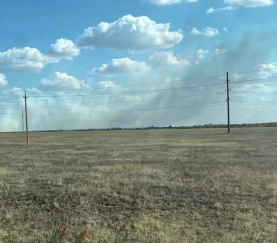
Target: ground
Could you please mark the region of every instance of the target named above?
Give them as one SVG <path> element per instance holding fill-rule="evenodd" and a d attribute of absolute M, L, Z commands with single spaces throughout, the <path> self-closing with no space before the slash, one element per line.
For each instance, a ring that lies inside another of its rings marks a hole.
<path fill-rule="evenodd" d="M 30 133 L 30 146 L 25 146 L 25 135 L 4 133 L 0 134 L 0 243 L 21 242 L 47 242 L 51 233 L 60 227 L 72 227 L 73 233 L 80 233 L 87 225 L 93 234 L 93 242 L 99 242 L 114 235 L 121 228 L 128 233 L 129 242 L 157 243 L 210 242 L 276 242 L 277 222 L 277 128 L 241 128 L 232 130 L 232 134 L 226 134 L 226 129 L 122 131 L 45 133 Z"/>

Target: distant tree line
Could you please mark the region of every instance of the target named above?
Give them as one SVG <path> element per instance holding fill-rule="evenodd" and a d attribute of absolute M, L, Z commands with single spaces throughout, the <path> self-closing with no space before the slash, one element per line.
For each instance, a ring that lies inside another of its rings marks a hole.
<path fill-rule="evenodd" d="M 167 129 L 194 129 L 213 128 L 227 128 L 227 124 L 206 124 L 204 125 L 184 126 L 173 126 L 169 125 L 168 127 L 158 127 L 152 126 L 148 127 L 136 128 L 119 128 L 121 127 L 102 129 L 84 129 L 66 130 L 37 130 L 32 132 L 61 132 L 80 131 L 111 131 L 130 130 L 148 130 Z M 234 128 L 253 127 L 277 127 L 277 122 L 272 122 L 270 123 L 257 123 L 237 124 L 232 124 L 231 127 Z"/>

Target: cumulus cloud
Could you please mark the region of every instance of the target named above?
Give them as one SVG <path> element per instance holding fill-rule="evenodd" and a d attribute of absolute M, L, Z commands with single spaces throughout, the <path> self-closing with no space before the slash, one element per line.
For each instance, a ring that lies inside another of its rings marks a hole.
<path fill-rule="evenodd" d="M 274 0 L 225 0 L 225 3 L 234 6 L 250 8 L 253 8 L 266 6 L 270 6 L 274 4 Z"/>
<path fill-rule="evenodd" d="M 228 6 L 218 8 L 214 8 L 212 7 L 207 10 L 206 13 L 210 14 L 215 13 L 221 11 L 229 11 L 237 9 L 240 7 L 251 8 L 263 7 L 267 6 L 271 6 L 275 3 L 274 0 L 224 0 L 224 1 Z"/>
<path fill-rule="evenodd" d="M 247 78 L 247 76 L 243 74 L 238 73 L 234 73 L 230 75 L 229 76 L 230 81 L 235 81 L 233 82 L 240 81 Z M 226 80 L 226 78 L 224 77 L 222 77 L 222 80 Z"/>
<path fill-rule="evenodd" d="M 165 5 L 178 4 L 182 2 L 182 0 L 144 0 L 142 1 L 157 5 Z"/>
<path fill-rule="evenodd" d="M 140 51 L 169 48 L 181 42 L 183 35 L 180 31 L 170 31 L 170 24 L 157 23 L 146 16 L 136 17 L 130 15 L 126 15 L 112 23 L 102 22 L 96 26 L 87 28 L 82 35 L 77 38 L 77 45 L 82 48 L 104 48 L 117 50 Z"/>
<path fill-rule="evenodd" d="M 41 84 L 48 86 L 53 86 L 65 88 L 76 89 L 88 88 L 91 87 L 87 84 L 86 84 L 84 80 L 79 80 L 73 76 L 71 76 L 65 73 L 56 72 L 54 75 L 47 78 L 45 78 L 41 80 Z"/>
<path fill-rule="evenodd" d="M 150 69 L 149 68 L 145 62 L 142 62 L 134 61 L 126 57 L 127 58 L 116 59 L 112 59 L 111 63 L 107 64 L 103 64 L 102 66 L 97 68 L 93 68 L 93 70 L 89 72 L 90 74 L 109 75 L 132 74 L 131 73 L 148 71 Z"/>
<path fill-rule="evenodd" d="M 223 49 L 217 48 L 214 50 L 214 54 L 217 55 L 221 55 L 226 53 L 228 51 L 226 49 L 222 48 Z"/>
<path fill-rule="evenodd" d="M 143 0 L 141 1 L 146 2 L 156 5 L 166 5 L 179 4 L 183 2 L 183 0 Z M 184 2 L 192 3 L 194 2 L 198 2 L 198 0 L 184 0 Z"/>
<path fill-rule="evenodd" d="M 23 91 L 25 91 L 21 88 L 17 87 L 12 87 L 14 88 L 8 89 L 3 91 L 2 93 L 6 95 L 15 95 L 20 96 L 18 95 L 23 95 Z"/>
<path fill-rule="evenodd" d="M 184 58 L 180 58 L 176 57 L 172 51 L 158 51 L 160 52 L 156 52 L 149 57 L 148 59 L 152 64 L 160 66 L 169 66 L 180 65 L 185 66 L 190 64 L 190 62 Z"/>
<path fill-rule="evenodd" d="M 257 92 L 262 92 L 269 93 L 276 92 L 277 90 L 277 88 L 264 83 L 257 83 L 253 84 L 242 84 L 239 88 L 238 90 L 240 91 Z"/>
<path fill-rule="evenodd" d="M 80 51 L 78 47 L 70 40 L 65 39 L 61 38 L 62 39 L 58 39 L 55 44 L 51 44 L 50 50 L 49 53 L 51 56 L 63 58 L 70 60 L 72 60 L 72 59 L 80 54 Z"/>
<path fill-rule="evenodd" d="M 110 88 L 117 86 L 111 81 L 101 81 L 97 83 L 97 86 L 100 88 L 105 88 L 103 89 Z"/>
<path fill-rule="evenodd" d="M 255 67 L 255 70 L 258 71 L 259 71 L 259 76 L 263 78 L 268 78 L 274 75 L 277 75 L 277 62 L 272 62 L 274 63 L 264 64 L 260 64 Z"/>
<path fill-rule="evenodd" d="M 198 49 L 196 52 L 196 57 L 200 59 L 204 59 L 207 53 L 208 55 L 209 51 L 207 50 L 202 49 Z"/>
<path fill-rule="evenodd" d="M 257 87 L 241 93 L 250 93 L 242 97 L 236 97 L 234 90 L 239 89 L 240 85 L 251 85 L 257 82 L 235 83 L 233 72 L 250 71 L 258 64 L 263 63 L 268 65 L 267 61 L 271 56 L 276 44 L 274 37 L 262 33 L 258 36 L 246 34 L 238 43 L 231 40 L 218 43 L 217 48 L 225 48 L 229 51 L 222 55 L 211 55 L 211 58 L 199 59 L 199 65 L 192 64 L 196 57 L 195 51 L 189 68 L 173 68 L 177 65 L 168 65 L 169 68 L 154 68 L 145 75 L 138 73 L 134 75 L 120 78 L 121 82 L 132 87 L 125 87 L 116 85 L 116 88 L 107 88 L 115 85 L 104 80 L 101 88 L 81 89 L 72 93 L 77 94 L 86 94 L 86 97 L 77 97 L 69 98 L 72 92 L 68 91 L 60 98 L 52 97 L 40 99 L 30 96 L 28 106 L 30 113 L 30 130 L 47 129 L 68 129 L 91 128 L 132 127 L 142 127 L 154 125 L 159 121 L 161 126 L 176 125 L 190 125 L 210 123 L 226 123 L 225 84 L 184 90 L 184 86 L 204 85 L 215 83 L 224 83 L 225 77 L 221 80 L 210 76 L 224 75 L 229 70 L 232 90 L 231 97 L 233 103 L 240 102 L 253 102 L 258 102 L 258 97 L 250 94 L 252 90 L 266 90 L 266 87 Z M 240 104 L 233 110 L 232 121 L 236 123 L 267 122 L 276 120 L 276 114 L 272 105 L 259 110 L 259 106 L 244 106 Z M 7 120 L 8 115 L 5 120 L 0 118 L 0 131 L 8 131 L 17 128 L 18 121 L 12 116 Z M 236 74 L 236 80 L 258 78 L 258 72 L 249 77 L 244 74 Z M 3 114 L 16 113 L 23 101 L 22 94 L 17 99 L 22 102 L 16 105 L 14 110 L 9 109 Z M 275 96 L 270 93 L 266 92 L 265 98 L 273 101 Z M 271 87 L 275 86 L 268 83 L 266 79 L 258 82 Z M 38 115 L 37 110 L 43 110 L 43 115 Z M 194 80 L 199 77 L 212 77 L 205 79 Z M 208 103 L 217 103 L 213 106 L 203 105 Z M 181 107 L 168 110 L 164 107 Z M 175 56 L 178 61 L 185 57 Z M 195 104 L 204 104 L 200 106 L 190 107 Z M 172 77 L 179 77 L 176 83 Z M 195 94 L 200 96 L 189 98 Z M 203 47 L 202 52 L 208 52 Z M 131 103 L 131 100 L 140 101 Z M 92 95 L 98 96 L 96 100 Z M 48 92 L 44 95 L 52 94 Z M 117 95 L 121 93 L 126 95 Z"/>
<path fill-rule="evenodd" d="M 203 30 L 201 31 L 199 30 L 195 27 L 194 26 L 190 32 L 190 35 L 204 35 L 210 37 L 211 37 L 215 36 L 219 34 L 219 31 L 215 28 L 207 27 Z"/>
<path fill-rule="evenodd" d="M 24 89 L 18 87 L 14 87 L 3 91 L 2 94 L 7 95 L 9 95 L 22 96 L 24 92 Z M 29 93 L 41 93 L 41 91 L 39 89 L 35 88 L 28 88 L 25 90 Z"/>
<path fill-rule="evenodd" d="M 0 73 L 0 88 L 1 86 L 5 86 L 9 83 L 8 82 L 5 75 Z"/>
<path fill-rule="evenodd" d="M 4 52 L 0 52 L 0 71 L 26 71 L 35 72 L 39 71 L 44 68 L 46 64 L 58 62 L 58 59 L 48 56 L 43 54 L 38 50 L 35 48 L 25 47 L 23 48 L 13 48 Z"/>
<path fill-rule="evenodd" d="M 267 79 L 267 78 L 276 77 L 277 75 L 277 60 L 276 62 L 265 64 L 259 64 L 254 67 L 254 72 L 246 73 L 247 74 L 234 73 L 230 75 L 231 80 L 234 81 L 249 80 L 261 79 L 265 79 L 265 82 L 269 81 Z M 250 84 L 252 85 L 247 85 L 244 87 L 259 87 L 254 85 L 258 85 L 256 84 Z"/>
<path fill-rule="evenodd" d="M 215 8 L 212 7 L 207 10 L 206 13 L 210 14 L 215 13 L 221 11 L 229 11 L 237 9 L 237 7 L 231 6 L 225 6 L 227 7 Z"/>
<path fill-rule="evenodd" d="M 228 32 L 228 29 L 224 27 L 223 30 L 226 32 Z"/>

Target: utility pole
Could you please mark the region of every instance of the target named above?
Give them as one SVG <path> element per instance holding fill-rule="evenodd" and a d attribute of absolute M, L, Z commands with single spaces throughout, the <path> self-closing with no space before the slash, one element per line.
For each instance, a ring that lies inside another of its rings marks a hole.
<path fill-rule="evenodd" d="M 27 105 L 27 98 L 28 98 L 26 94 L 26 89 L 25 91 L 25 95 L 23 97 L 25 101 L 25 111 L 26 125 L 26 131 L 27 141 L 27 145 L 29 145 L 29 135 L 28 124 L 28 120 Z"/>
<path fill-rule="evenodd" d="M 22 133 L 24 133 L 24 111 L 22 109 Z"/>
<path fill-rule="evenodd" d="M 230 95 L 229 91 L 230 93 L 229 84 L 230 80 L 229 79 L 229 75 L 227 71 L 227 81 L 226 79 L 227 83 L 227 108 L 228 124 L 228 134 L 232 133 L 231 132 L 230 119 Z"/>

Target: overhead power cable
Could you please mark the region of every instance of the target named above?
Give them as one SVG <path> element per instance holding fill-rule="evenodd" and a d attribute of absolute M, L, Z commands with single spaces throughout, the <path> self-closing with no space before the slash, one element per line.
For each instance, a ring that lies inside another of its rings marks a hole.
<path fill-rule="evenodd" d="M 256 71 L 252 71 L 238 72 L 229 72 L 230 75 L 237 74 L 243 74 L 256 73 L 261 71 L 259 70 L 254 70 Z"/>
<path fill-rule="evenodd" d="M 130 87 L 143 86 L 159 84 L 174 83 L 181 82 L 194 81 L 199 80 L 208 79 L 224 77 L 227 75 L 218 75 L 216 76 L 209 76 L 196 78 L 192 78 L 182 79 L 170 81 L 157 82 L 149 83 L 134 84 L 126 85 L 117 85 L 109 87 L 107 87 L 107 89 L 120 88 Z M 71 89 L 55 90 L 51 90 L 48 89 L 43 91 L 44 92 L 51 92 L 74 91 L 80 91 L 91 90 L 89 89 Z"/>
<path fill-rule="evenodd" d="M 273 76 L 273 77 L 264 78 L 254 79 L 238 80 L 240 81 L 231 82 L 231 84 L 241 83 L 246 82 L 253 82 L 257 81 L 266 80 L 277 79 L 277 76 Z"/>
<path fill-rule="evenodd" d="M 118 104 L 128 104 L 144 102 L 154 101 L 169 100 L 177 99 L 188 98 L 196 97 L 207 96 L 211 95 L 224 94 L 224 92 L 216 92 L 214 93 L 196 94 L 188 96 L 182 96 L 172 97 L 156 99 L 152 99 L 140 100 L 135 101 L 117 102 L 110 102 L 99 104 L 90 104 L 93 105 L 101 105 Z M 64 106 L 58 106 L 60 107 L 72 107 L 75 105 L 71 104 L 70 105 Z M 46 106 L 35 106 L 35 108 L 43 108 Z M 68 100 L 72 100 L 76 101 L 76 99 L 66 99 L 68 102 Z M 55 106 L 51 106 L 57 108 L 57 106 L 55 104 Z M 80 106 L 80 104 L 77 105 Z M 51 107 L 49 106 L 46 107 Z M 39 101 L 41 101 L 40 99 Z"/>
<path fill-rule="evenodd" d="M 250 103 L 244 102 L 238 102 L 234 103 L 230 103 L 233 105 L 272 105 L 277 104 L 277 102 L 266 102 L 256 103 L 252 103 L 248 102 Z"/>
<path fill-rule="evenodd" d="M 19 98 L 15 98 L 11 99 L 5 100 L 0 100 L 0 102 L 6 102 L 15 100 L 19 100 Z"/>
<path fill-rule="evenodd" d="M 95 95 L 91 94 L 77 95 L 68 95 L 66 96 L 77 97 L 84 97 L 88 96 L 93 97 L 112 96 L 118 96 L 127 94 L 142 93 L 155 92 L 171 90 L 187 89 L 191 88 L 195 88 L 213 86 L 226 84 L 223 82 L 221 83 L 215 83 L 203 85 L 199 85 L 179 87 L 174 88 L 162 89 L 149 90 L 141 91 L 136 91 L 120 93 L 106 94 L 101 94 Z M 47 98 L 45 97 L 56 98 L 60 98 L 64 96 L 59 96 L 55 95 L 51 96 L 51 95 L 49 96 L 29 96 L 33 98 L 36 97 L 42 97 Z"/>
<path fill-rule="evenodd" d="M 207 106 L 214 105 L 225 104 L 225 102 L 217 102 L 215 103 L 205 103 L 201 104 L 187 105 L 181 106 L 163 107 L 157 107 L 153 108 L 137 109 L 126 110 L 108 111 L 92 111 L 88 113 L 82 113 L 82 115 L 86 114 L 101 113 L 110 113 L 125 112 L 138 111 L 155 110 L 171 109 L 180 108 L 188 107 L 199 106 Z M 56 117 L 59 116 L 76 116 L 76 112 L 75 114 L 63 114 L 59 113 L 59 115 L 55 115 Z M 33 116 L 48 116 L 52 114 L 39 114 L 35 113 L 37 114 L 33 114 Z"/>
<path fill-rule="evenodd" d="M 256 91 L 250 92 L 252 91 L 248 92 L 236 91 L 232 91 L 232 93 L 237 94 L 247 94 L 245 95 L 250 94 L 267 94 L 268 95 L 273 94 L 277 94 L 277 92 L 254 92 Z"/>
<path fill-rule="evenodd" d="M 225 102 L 218 102 L 214 103 L 209 103 L 197 104 L 180 106 L 164 107 L 160 107 L 141 109 L 121 110 L 115 111 L 92 111 L 88 113 L 82 113 L 82 115 L 84 114 L 101 113 L 112 113 L 123 112 L 138 111 L 155 110 L 170 109 L 187 107 L 200 106 L 207 106 L 214 105 L 225 104 Z M 47 115 L 45 116 L 54 115 L 52 114 L 47 114 L 43 113 L 39 114 L 37 113 L 33 114 L 32 113 L 28 114 L 33 116 L 31 117 L 37 116 L 41 117 Z M 76 113 L 72 114 L 62 114 L 60 112 L 58 116 L 68 116 L 66 115 L 72 116 L 76 116 Z M 18 114 L 16 115 L 14 114 L 10 115 L 6 114 L 4 115 L 0 115 L 1 116 L 18 116 Z M 55 116 L 57 116 L 56 114 Z M 52 120 L 52 117 L 51 118 Z"/>

